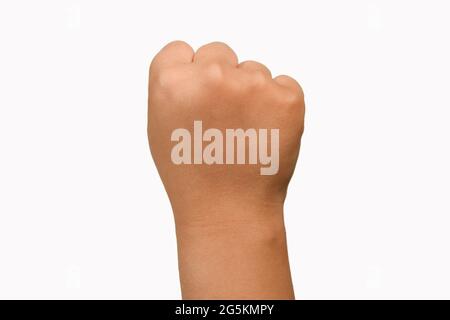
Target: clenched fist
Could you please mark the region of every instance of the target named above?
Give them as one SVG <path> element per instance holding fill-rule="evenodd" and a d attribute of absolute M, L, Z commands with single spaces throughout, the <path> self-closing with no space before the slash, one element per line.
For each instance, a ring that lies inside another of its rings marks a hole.
<path fill-rule="evenodd" d="M 148 107 L 148 134 L 151 152 L 171 202 L 176 223 L 182 293 L 184 298 L 293 298 L 284 232 L 283 205 L 289 181 L 293 173 L 299 151 L 304 119 L 304 106 L 303 91 L 297 82 L 288 76 L 272 77 L 271 72 L 262 64 L 252 61 L 239 62 L 235 52 L 225 44 L 216 42 L 203 46 L 195 52 L 187 43 L 177 41 L 168 44 L 156 55 L 150 66 Z"/>

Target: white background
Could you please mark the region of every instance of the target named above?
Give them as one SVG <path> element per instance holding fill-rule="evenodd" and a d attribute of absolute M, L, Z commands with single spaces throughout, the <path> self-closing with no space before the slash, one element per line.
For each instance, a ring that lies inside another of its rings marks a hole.
<path fill-rule="evenodd" d="M 175 235 L 170 206 L 149 153 L 146 135 L 147 68 L 153 55 L 169 41 L 181 38 L 196 48 L 215 39 L 229 43 L 242 60 L 253 59 L 264 63 L 276 74 L 290 74 L 299 80 L 306 94 L 307 108 L 306 128 L 298 166 L 290 187 L 286 207 L 288 241 L 296 298 L 450 298 L 450 217 L 449 86 L 450 82 L 449 1 L 120 1 L 54 1 L 2 1 L 0 5 L 0 298 L 179 298 Z"/>

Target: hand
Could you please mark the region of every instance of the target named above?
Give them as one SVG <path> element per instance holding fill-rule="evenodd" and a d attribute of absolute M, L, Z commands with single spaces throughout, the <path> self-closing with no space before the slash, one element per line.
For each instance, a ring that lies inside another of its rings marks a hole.
<path fill-rule="evenodd" d="M 283 218 L 283 205 L 289 181 L 293 173 L 299 151 L 304 119 L 304 106 L 303 91 L 296 81 L 287 76 L 272 77 L 270 71 L 260 63 L 248 61 L 239 64 L 236 54 L 224 43 L 213 43 L 203 46 L 195 53 L 188 44 L 178 41 L 167 45 L 155 56 L 150 67 L 149 91 L 148 134 L 151 152 L 171 202 L 176 223 L 183 297 L 191 298 L 214 297 L 225 298 L 254 297 L 283 298 L 293 297 L 286 251 Z M 199 277 L 208 277 L 214 273 L 210 267 L 218 268 L 220 264 L 220 270 L 230 272 L 226 281 L 218 275 L 208 284 L 199 281 Z M 243 129 L 240 134 L 248 134 L 239 152 L 238 129 Z M 243 259 L 249 262 L 239 270 L 235 267 L 241 263 L 229 259 Z M 261 279 L 270 277 L 282 285 L 270 285 Z M 242 284 L 254 279 L 256 284 L 243 290 Z M 283 258 L 278 261 L 262 261 L 266 259 L 279 258 L 280 253 Z M 217 249 L 228 252 L 217 254 Z M 259 253 L 257 249 L 263 249 L 266 253 Z M 266 269 L 265 274 L 257 274 Z"/>

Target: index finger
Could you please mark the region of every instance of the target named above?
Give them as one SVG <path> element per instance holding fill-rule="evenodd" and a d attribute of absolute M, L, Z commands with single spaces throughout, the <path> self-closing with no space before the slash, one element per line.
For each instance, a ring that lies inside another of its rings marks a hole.
<path fill-rule="evenodd" d="M 193 60 L 194 52 L 191 46 L 185 42 L 181 41 L 173 41 L 168 44 L 162 48 L 159 52 L 153 59 L 150 66 L 150 70 L 153 70 L 185 63 L 191 63 Z"/>

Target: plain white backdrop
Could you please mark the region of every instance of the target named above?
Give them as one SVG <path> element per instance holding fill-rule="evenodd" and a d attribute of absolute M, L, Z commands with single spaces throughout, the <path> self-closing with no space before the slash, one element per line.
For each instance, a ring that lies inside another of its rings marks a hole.
<path fill-rule="evenodd" d="M 285 210 L 289 249 L 296 298 L 450 298 L 450 125 L 450 39 L 449 1 L 161 1 L 2 1 L 0 5 L 0 298 L 138 298 L 151 299 L 180 298 L 174 226 L 170 206 L 148 150 L 146 130 L 147 69 L 152 56 L 167 42 L 178 39 L 187 41 L 195 48 L 215 40 L 227 42 L 237 53 L 241 61 L 250 59 L 264 62 L 275 74 L 288 74 L 299 80 L 306 94 L 307 117 L 300 158 L 289 191 Z"/>

